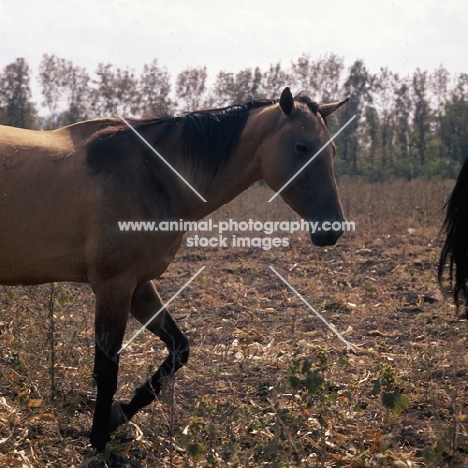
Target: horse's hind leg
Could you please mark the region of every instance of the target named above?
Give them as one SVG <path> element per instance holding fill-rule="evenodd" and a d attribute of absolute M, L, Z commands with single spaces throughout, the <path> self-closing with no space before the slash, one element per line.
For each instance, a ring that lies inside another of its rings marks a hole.
<path fill-rule="evenodd" d="M 136 412 L 153 401 L 160 392 L 163 378 L 172 375 L 189 360 L 189 344 L 187 339 L 181 332 L 172 316 L 164 309 L 146 328 L 162 339 L 168 350 L 169 354 L 157 371 L 152 377 L 136 390 L 135 394 L 130 402 L 114 404 L 112 409 L 113 413 L 111 419 L 111 430 L 130 419 Z M 151 318 L 163 305 L 153 283 L 149 282 L 137 288 L 132 296 L 131 307 L 131 314 L 142 323 L 148 322 Z"/>

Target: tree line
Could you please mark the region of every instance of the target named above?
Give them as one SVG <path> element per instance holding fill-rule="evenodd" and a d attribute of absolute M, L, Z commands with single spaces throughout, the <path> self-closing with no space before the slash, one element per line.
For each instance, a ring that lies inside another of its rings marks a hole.
<path fill-rule="evenodd" d="M 154 115 L 162 109 L 168 112 L 185 111 L 224 106 L 256 99 L 277 98 L 285 85 L 296 91 L 302 91 L 318 102 L 328 102 L 349 97 L 351 101 L 330 120 L 331 133 L 336 131 L 352 117 L 357 116 L 337 138 L 338 154 L 336 163 L 337 173 L 363 176 L 371 180 L 385 180 L 396 177 L 411 178 L 426 176 L 456 177 L 468 153 L 468 73 L 452 75 L 442 66 L 431 72 L 419 69 L 404 77 L 384 67 L 377 73 L 371 73 L 361 59 L 346 67 L 343 58 L 333 54 L 313 59 L 305 53 L 286 68 L 279 62 L 265 70 L 248 68 L 232 73 L 220 70 L 209 84 L 207 67 L 188 67 L 177 75 L 174 82 L 167 68 L 159 64 L 157 59 L 145 65 L 139 74 L 128 68 L 123 69 L 101 62 L 93 73 L 65 59 L 45 54 L 34 76 L 26 60 L 20 58 L 9 64 L 0 73 L 0 124 L 35 129 L 48 130 L 83 120 L 120 114 L 135 116 Z M 43 100 L 38 104 L 33 102 L 31 89 L 33 77 L 40 89 Z"/>

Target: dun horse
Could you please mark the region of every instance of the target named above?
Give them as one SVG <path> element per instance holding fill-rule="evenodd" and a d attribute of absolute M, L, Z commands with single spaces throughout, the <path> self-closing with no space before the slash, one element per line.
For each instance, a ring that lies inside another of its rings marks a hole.
<path fill-rule="evenodd" d="M 468 319 L 468 291 L 467 287 L 468 273 L 468 158 L 464 164 L 446 206 L 446 215 L 443 227 L 446 237 L 444 245 L 440 257 L 438 269 L 439 282 L 442 282 L 442 280 L 447 260 L 449 261 L 449 275 L 450 281 L 453 285 L 453 295 L 456 305 L 460 306 L 460 300 L 463 299 L 465 304 L 465 311 Z"/>
<path fill-rule="evenodd" d="M 166 343 L 169 354 L 152 378 L 139 387 L 129 402 L 112 402 L 117 386 L 119 354 L 129 313 L 144 324 L 163 306 L 153 281 L 161 276 L 173 259 L 182 242 L 182 232 L 121 232 L 117 222 L 128 220 L 199 220 L 247 189 L 254 182 L 262 179 L 276 192 L 330 139 L 326 118 L 346 101 L 319 105 L 303 94 L 294 98 L 286 87 L 279 100 L 250 102 L 219 109 L 199 111 L 177 116 L 166 115 L 151 119 L 132 120 L 132 126 L 150 144 L 207 200 L 206 204 L 119 119 L 102 119 L 79 123 L 57 130 L 41 132 L 0 126 L 0 285 L 35 284 L 59 281 L 90 283 L 96 298 L 94 377 L 97 383 L 97 398 L 90 439 L 93 447 L 102 452 L 113 430 L 155 399 L 161 388 L 161 379 L 186 364 L 189 356 L 189 343 L 169 313 L 165 310 L 146 327 Z M 281 193 L 282 198 L 304 219 L 321 222 L 343 221 L 343 216 L 333 172 L 334 143 L 330 143 Z M 322 246 L 335 244 L 342 231 L 317 231 L 311 237 L 314 244 Z"/>

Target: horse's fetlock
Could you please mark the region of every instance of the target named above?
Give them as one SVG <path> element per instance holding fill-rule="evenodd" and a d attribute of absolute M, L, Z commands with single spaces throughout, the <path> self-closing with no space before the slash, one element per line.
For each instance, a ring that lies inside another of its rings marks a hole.
<path fill-rule="evenodd" d="M 105 451 L 106 444 L 110 441 L 110 436 L 102 437 L 104 436 L 100 433 L 96 433 L 92 432 L 90 436 L 90 442 L 93 448 L 95 448 L 98 453 L 101 453 Z"/>

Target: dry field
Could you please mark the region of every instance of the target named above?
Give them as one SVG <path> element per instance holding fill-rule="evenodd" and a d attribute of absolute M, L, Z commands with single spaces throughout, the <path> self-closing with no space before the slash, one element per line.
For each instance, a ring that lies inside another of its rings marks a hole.
<path fill-rule="evenodd" d="M 158 285 L 163 298 L 167 301 L 203 264 L 207 268 L 169 307 L 193 344 L 189 364 L 167 383 L 160 398 L 117 432 L 108 449 L 127 457 L 132 467 L 409 467 L 468 466 L 468 366 L 467 321 L 457 313 L 449 297 L 443 299 L 436 280 L 436 266 L 442 242 L 439 236 L 443 205 L 454 181 L 416 181 L 370 184 L 342 178 L 340 188 L 347 219 L 355 221 L 357 231 L 345 233 L 336 247 L 321 249 L 313 246 L 305 233 L 277 235 L 289 238 L 290 246 L 264 250 L 260 248 L 183 248 Z M 87 285 L 61 284 L 36 287 L 0 288 L 0 467 L 98 467 L 106 464 L 95 458 L 88 444 L 94 400 L 92 373 L 93 345 L 93 297 Z M 129 398 L 135 387 L 153 371 L 165 353 L 158 339 L 144 332 L 127 348 L 121 361 L 118 398 Z M 271 192 L 263 187 L 254 187 L 212 216 L 214 220 L 292 220 L 297 218 L 280 200 L 266 204 Z M 358 350 L 354 355 L 267 267 L 272 266 Z M 131 319 L 127 339 L 140 327 Z"/>

